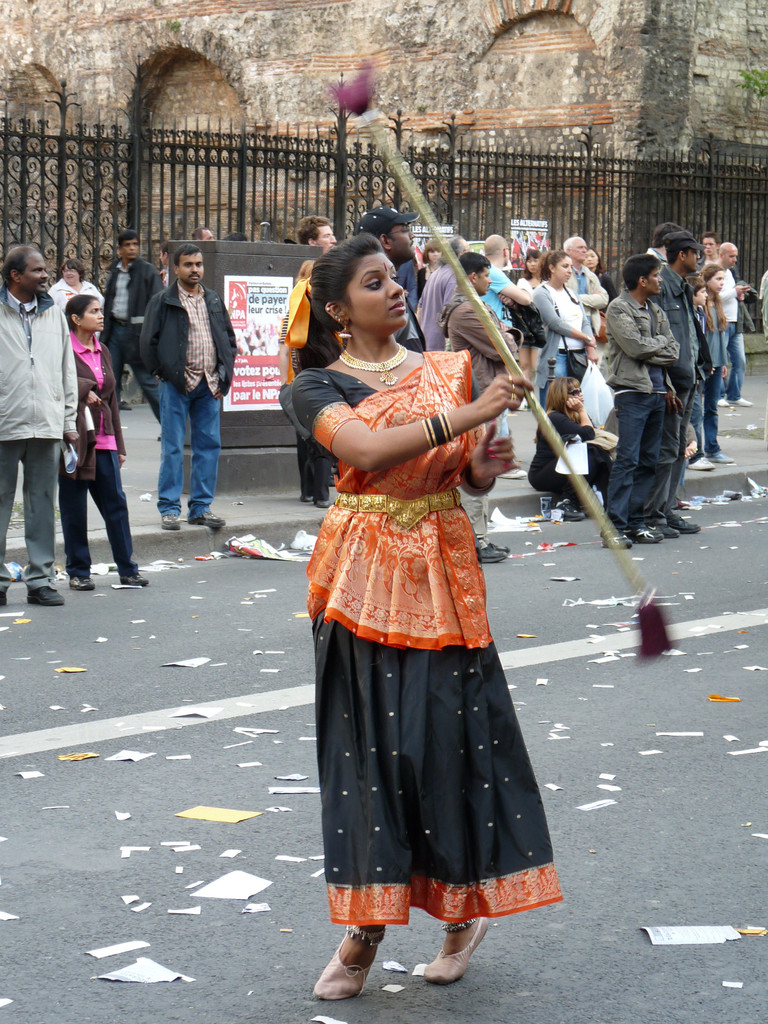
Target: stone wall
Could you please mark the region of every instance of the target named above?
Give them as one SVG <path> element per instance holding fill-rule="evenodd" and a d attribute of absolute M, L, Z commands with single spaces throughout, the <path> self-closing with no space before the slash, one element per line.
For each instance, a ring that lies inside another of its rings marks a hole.
<path fill-rule="evenodd" d="M 348 76 L 364 55 L 378 70 L 381 108 L 392 112 L 402 108 L 413 131 L 435 133 L 452 113 L 463 128 L 511 136 L 518 142 L 566 143 L 589 123 L 598 126 L 602 138 L 631 148 L 686 144 L 711 132 L 725 140 L 768 143 L 768 100 L 764 111 L 739 86 L 738 69 L 765 66 L 768 41 L 768 10 L 763 0 L 732 0 L 727 4 L 685 0 L 480 0 L 468 4 L 445 0 L 203 0 L 193 5 L 177 0 L 52 0 L 19 4 L 1 0 L 6 43 L 0 56 L 0 76 L 10 112 L 18 114 L 25 102 L 32 108 L 63 78 L 77 98 L 85 120 L 123 115 L 129 103 L 136 66 L 144 68 L 146 101 L 156 123 L 190 118 L 257 123 L 327 123 L 332 116 L 325 86 L 343 72 Z"/>

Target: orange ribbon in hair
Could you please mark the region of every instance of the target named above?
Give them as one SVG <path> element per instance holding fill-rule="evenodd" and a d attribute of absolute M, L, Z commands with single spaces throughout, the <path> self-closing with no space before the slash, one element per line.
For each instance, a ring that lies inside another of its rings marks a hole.
<path fill-rule="evenodd" d="M 285 344 L 292 348 L 301 348 L 306 346 L 311 309 L 310 304 L 311 289 L 309 280 L 305 279 L 298 282 L 293 289 L 289 298 L 289 311 L 287 321 L 287 328 L 285 336 Z"/>

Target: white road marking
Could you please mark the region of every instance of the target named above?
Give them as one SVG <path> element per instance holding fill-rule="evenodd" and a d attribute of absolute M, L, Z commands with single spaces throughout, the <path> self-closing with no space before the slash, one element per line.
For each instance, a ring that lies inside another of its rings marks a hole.
<path fill-rule="evenodd" d="M 198 706 L 222 708 L 214 718 L 173 719 L 169 716 L 179 709 L 179 705 L 159 710 L 19 734 L 0 738 L 0 759 L 33 754 L 67 747 L 76 748 L 134 735 L 148 734 L 160 727 L 170 730 L 197 727 L 226 719 L 249 716 L 309 705 L 314 702 L 314 685 L 306 685 L 261 693 L 239 696 Z M 639 643 L 639 631 L 606 635 L 604 646 L 585 639 L 499 653 L 504 669 L 515 669 L 594 655 L 604 650 L 616 651 L 634 647 Z M 670 638 L 678 642 L 768 624 L 768 607 L 747 612 L 727 614 L 669 625 Z"/>

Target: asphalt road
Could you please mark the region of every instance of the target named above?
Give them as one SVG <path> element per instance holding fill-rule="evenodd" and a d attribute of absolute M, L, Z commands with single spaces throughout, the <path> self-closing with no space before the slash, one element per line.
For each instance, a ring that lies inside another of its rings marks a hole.
<path fill-rule="evenodd" d="M 767 530 L 768 500 L 706 507 L 695 516 L 707 528 L 699 535 L 631 551 L 668 608 L 683 654 L 641 664 L 634 654 L 630 607 L 563 603 L 625 597 L 628 589 L 588 523 L 502 537 L 519 557 L 487 568 L 489 614 L 537 774 L 543 790 L 565 902 L 495 922 L 461 983 L 444 989 L 381 968 L 391 958 L 410 968 L 433 958 L 441 940 L 435 924 L 417 911 L 409 928 L 391 928 L 361 998 L 337 1003 L 315 1002 L 311 987 L 342 936 L 328 921 L 321 866 L 318 796 L 268 794 L 278 775 L 307 775 L 298 785 L 317 785 L 311 688 L 312 657 L 303 565 L 233 560 L 190 564 L 155 575 L 145 591 L 111 590 L 111 578 L 99 578 L 94 594 L 68 593 L 64 609 L 27 607 L 20 584 L 11 589 L 0 641 L 0 851 L 0 910 L 20 919 L 0 921 L 0 1001 L 0 1020 L 40 1024 L 245 1024 L 294 1024 L 321 1015 L 350 1024 L 447 1024 L 451 1022 L 550 1024 L 755 1024 L 768 1014 L 768 935 L 716 945 L 651 946 L 643 925 L 768 925 L 765 887 L 768 835 L 767 752 L 731 756 L 768 740 L 766 689 L 768 658 Z M 191 884 L 246 870 L 273 882 L 254 902 L 269 902 L 270 912 L 242 914 L 243 901 L 196 899 Z M 196 980 L 142 986 L 91 980 L 144 956 Z M 199 805 L 265 812 L 235 824 L 182 819 L 176 813 Z M 97 961 L 86 950 L 143 939 L 151 946 Z M 170 718 L 173 711 L 205 704 L 222 709 L 211 719 Z M 105 760 L 123 748 L 155 755 L 137 762 Z M 199 669 L 161 667 L 170 660 L 209 657 Z M 119 897 L 135 895 L 152 906 L 136 914 Z M 96 759 L 62 763 L 60 753 L 98 752 Z M 574 541 L 576 546 L 537 551 L 540 542 Z M 710 703 L 710 693 L 742 698 L 739 703 Z M 602 799 L 617 802 L 589 812 L 578 807 Z M 184 852 L 161 844 L 177 841 L 201 847 Z M 657 736 L 658 732 L 703 732 L 703 737 Z M 200 916 L 167 914 L 200 905 Z M 122 846 L 150 846 L 121 858 Z M 381 990 L 387 983 L 405 985 L 396 995 Z M 18 771 L 40 771 L 43 777 L 20 779 Z M 722 981 L 743 981 L 743 989 L 724 988 Z M 85 673 L 57 673 L 61 667 L 86 668 Z M 278 730 L 249 736 L 241 728 Z"/>

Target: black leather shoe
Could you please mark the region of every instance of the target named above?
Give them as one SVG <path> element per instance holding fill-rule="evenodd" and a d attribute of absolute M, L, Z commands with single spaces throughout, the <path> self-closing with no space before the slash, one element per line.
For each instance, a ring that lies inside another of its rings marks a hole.
<path fill-rule="evenodd" d="M 149 580 L 138 574 L 130 576 L 120 576 L 120 581 L 122 585 L 136 587 L 144 587 L 149 585 Z"/>
<path fill-rule="evenodd" d="M 478 557 L 480 562 L 488 564 L 507 560 L 507 553 L 503 550 L 490 542 L 478 548 Z"/>
<path fill-rule="evenodd" d="M 571 522 L 583 521 L 586 517 L 586 513 L 575 505 L 570 499 L 563 499 L 555 504 L 554 509 L 562 513 L 564 521 Z"/>
<path fill-rule="evenodd" d="M 133 406 L 127 402 L 122 399 L 119 403 L 119 411 L 132 411 Z"/>
<path fill-rule="evenodd" d="M 35 604 L 43 606 L 55 606 L 64 605 L 65 602 L 63 596 L 50 586 L 44 586 L 28 592 L 27 599 L 27 604 Z"/>
<path fill-rule="evenodd" d="M 313 504 L 318 508 L 322 509 L 326 509 L 330 507 L 331 503 L 332 502 L 328 501 L 314 500 Z"/>
<path fill-rule="evenodd" d="M 95 584 L 90 576 L 72 576 L 69 580 L 69 588 L 78 591 L 93 591 L 95 588 Z"/>
<path fill-rule="evenodd" d="M 667 524 L 680 534 L 694 534 L 700 532 L 701 528 L 698 524 L 689 521 L 676 514 L 671 514 L 667 516 Z"/>
<path fill-rule="evenodd" d="M 209 509 L 202 514 L 188 519 L 189 525 L 199 525 L 208 527 L 212 529 L 218 529 L 226 526 L 226 521 L 222 518 L 213 514 Z"/>

